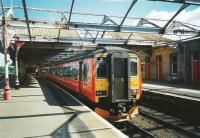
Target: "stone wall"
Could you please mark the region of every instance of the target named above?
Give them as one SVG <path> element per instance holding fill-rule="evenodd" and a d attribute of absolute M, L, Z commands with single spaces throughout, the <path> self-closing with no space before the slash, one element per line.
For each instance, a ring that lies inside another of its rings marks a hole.
<path fill-rule="evenodd" d="M 151 79 L 156 80 L 157 78 L 157 56 L 162 56 L 162 79 L 165 80 L 170 80 L 172 79 L 171 74 L 170 67 L 171 69 L 170 60 L 170 55 L 172 54 L 176 54 L 176 48 L 166 47 L 162 47 L 164 48 L 153 48 L 152 52 L 151 63 Z"/>

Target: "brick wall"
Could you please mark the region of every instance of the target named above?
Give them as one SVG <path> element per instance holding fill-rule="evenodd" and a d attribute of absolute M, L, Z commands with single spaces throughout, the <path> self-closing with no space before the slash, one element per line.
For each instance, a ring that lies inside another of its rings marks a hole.
<path fill-rule="evenodd" d="M 178 68 L 179 66 L 178 71 L 179 69 L 178 74 L 179 81 L 180 80 L 182 80 L 186 82 L 192 82 L 192 69 L 191 65 L 192 67 L 191 60 L 191 55 L 195 53 L 198 55 L 199 65 L 199 73 L 200 71 L 200 40 L 193 40 L 195 41 L 191 41 L 183 43 L 183 45 L 179 45 L 178 48 L 178 64 L 179 62 Z M 200 77 L 200 72 L 199 74 L 199 79 Z M 185 53 L 184 51 L 185 49 Z"/>

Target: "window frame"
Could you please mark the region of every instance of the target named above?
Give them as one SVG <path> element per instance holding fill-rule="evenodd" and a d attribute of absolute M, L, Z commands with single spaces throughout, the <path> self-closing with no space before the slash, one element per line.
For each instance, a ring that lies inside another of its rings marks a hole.
<path fill-rule="evenodd" d="M 108 69 L 107 58 L 105 57 L 96 57 L 96 78 L 99 79 L 108 79 Z M 97 73 L 97 68 L 98 70 L 97 65 L 97 58 L 105 58 L 106 64 L 106 69 L 107 73 L 106 71 L 106 77 L 99 77 Z"/>
<path fill-rule="evenodd" d="M 135 77 L 138 76 L 139 72 L 138 66 L 139 67 L 138 61 L 138 57 L 130 57 L 130 75 L 131 77 Z M 131 62 L 134 60 L 132 59 L 136 59 L 133 61 L 137 61 L 135 62 L 137 65 L 137 74 L 136 75 L 132 75 L 131 68 Z"/>

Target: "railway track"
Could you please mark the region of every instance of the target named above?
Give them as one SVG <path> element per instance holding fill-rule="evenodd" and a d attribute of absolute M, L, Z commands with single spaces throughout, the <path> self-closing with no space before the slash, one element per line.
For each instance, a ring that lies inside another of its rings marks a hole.
<path fill-rule="evenodd" d="M 115 121 L 117 122 L 111 122 L 111 124 L 115 126 L 118 129 L 128 136 L 131 137 L 137 137 L 137 138 L 139 137 L 144 138 L 142 137 L 154 138 L 158 138 L 146 130 L 133 123 L 132 121 L 127 119 L 128 120 L 124 119 L 126 120 Z M 61 98 L 64 96 L 59 96 L 59 103 L 60 102 L 64 100 L 60 99 Z M 53 87 L 53 85 L 50 86 Z M 61 105 L 63 104 L 62 102 Z M 57 95 L 56 97 L 58 97 Z"/>
<path fill-rule="evenodd" d="M 154 132 L 155 129 L 159 129 L 160 128 L 168 131 L 167 129 L 169 128 L 179 132 L 181 134 L 183 134 L 189 137 L 200 137 L 200 135 L 190 132 L 185 131 L 187 130 L 181 130 L 184 128 L 180 128 L 176 127 L 169 123 L 164 122 L 162 122 L 167 120 L 170 121 L 174 121 L 178 124 L 182 124 L 186 123 L 182 121 L 182 122 L 175 118 L 170 118 L 162 113 L 159 113 L 154 110 L 145 108 L 142 107 L 139 111 L 139 115 L 142 116 L 146 117 L 144 118 L 149 118 L 155 121 L 158 125 L 152 128 L 148 128 L 143 125 L 143 127 L 140 123 L 136 123 L 132 120 L 126 119 L 113 122 L 109 122 L 113 125 L 118 129 L 125 134 L 130 137 L 144 137 L 153 138 L 157 138 L 162 136 L 162 134 L 158 135 L 155 133 Z M 167 134 L 162 137 L 170 137 L 170 138 L 174 136 L 174 135 L 169 135 Z M 175 133 L 175 135 L 179 135 L 178 133 Z M 149 121 L 145 119 L 146 123 L 147 122 Z M 184 136 L 180 136 L 180 137 L 184 137 L 185 138 Z M 176 138 L 176 136 L 174 137 L 175 138 Z M 137 118 L 136 119 L 137 121 Z"/>
<path fill-rule="evenodd" d="M 126 120 L 115 121 L 117 122 L 111 122 L 112 126 L 113 125 L 122 132 L 131 138 L 134 137 L 141 138 L 139 137 L 143 138 L 145 137 L 148 138 L 156 138 L 158 137 L 154 135 L 148 131 L 138 125 L 137 125 L 130 120 L 128 119 L 124 119 Z"/>
<path fill-rule="evenodd" d="M 148 118 L 152 119 L 166 127 L 173 129 L 176 131 L 177 131 L 186 135 L 189 137 L 200 137 L 200 123 L 198 127 L 198 125 L 194 125 L 188 122 L 185 122 L 180 119 L 169 115 L 165 115 L 165 114 L 157 112 L 157 111 L 142 107 L 139 111 L 139 114 Z"/>

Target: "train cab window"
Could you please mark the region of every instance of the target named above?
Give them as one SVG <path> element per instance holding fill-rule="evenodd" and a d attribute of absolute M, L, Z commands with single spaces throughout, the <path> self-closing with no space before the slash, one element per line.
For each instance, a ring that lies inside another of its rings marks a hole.
<path fill-rule="evenodd" d="M 89 65 L 88 64 L 84 64 L 83 71 L 83 81 L 87 82 L 89 78 Z"/>
<path fill-rule="evenodd" d="M 104 57 L 97 57 L 97 66 L 96 64 L 97 72 L 97 77 L 100 78 L 106 78 L 107 76 L 107 67 L 106 58 Z"/>
<path fill-rule="evenodd" d="M 138 71 L 137 60 L 137 58 L 131 58 L 130 63 L 131 72 L 131 76 L 136 76 Z"/>

